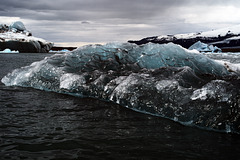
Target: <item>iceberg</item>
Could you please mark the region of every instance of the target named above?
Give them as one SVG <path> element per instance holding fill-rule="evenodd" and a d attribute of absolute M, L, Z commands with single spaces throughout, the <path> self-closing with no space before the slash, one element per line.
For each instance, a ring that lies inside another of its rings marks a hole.
<path fill-rule="evenodd" d="M 0 51 L 0 53 L 19 53 L 19 51 L 17 51 L 13 50 L 13 51 L 7 48 L 8 49 L 6 49 L 2 51 Z"/>
<path fill-rule="evenodd" d="M 229 72 L 225 66 L 212 59 L 196 51 L 188 50 L 178 45 L 172 43 L 164 44 L 154 44 L 150 43 L 143 45 L 139 45 L 128 43 L 110 43 L 103 45 L 88 45 L 63 54 L 56 54 L 41 61 L 32 63 L 31 65 L 15 70 L 4 77 L 1 81 L 8 86 L 15 86 L 30 87 L 47 91 L 50 91 L 82 97 L 91 97 L 112 102 L 136 111 L 170 119 L 185 125 L 189 125 L 211 130 L 226 132 L 230 129 L 232 133 L 240 133 L 240 116 L 239 112 L 240 100 L 240 81 L 239 74 L 235 72 Z"/>
<path fill-rule="evenodd" d="M 200 52 L 213 52 L 211 53 L 217 52 L 221 52 L 221 49 L 215 46 L 203 43 L 200 41 L 199 41 L 195 43 L 187 49 L 191 50 L 195 50 L 194 49 Z"/>
<path fill-rule="evenodd" d="M 53 47 L 53 43 L 51 42 L 49 42 L 43 39 L 32 36 L 32 33 L 26 29 L 24 25 L 21 21 L 17 21 L 8 26 L 6 25 L 0 25 L 0 50 L 9 49 L 13 50 L 17 50 L 21 53 L 44 53 L 49 52 L 52 47 Z"/>

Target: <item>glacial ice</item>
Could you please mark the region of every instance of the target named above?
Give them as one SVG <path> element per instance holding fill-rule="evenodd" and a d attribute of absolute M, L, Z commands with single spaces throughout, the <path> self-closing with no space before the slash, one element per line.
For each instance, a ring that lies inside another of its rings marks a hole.
<path fill-rule="evenodd" d="M 216 52 L 221 52 L 221 49 L 215 46 L 203 43 L 200 41 L 199 41 L 195 43 L 187 49 L 192 50 L 196 50 L 200 52 L 213 52 L 211 53 Z"/>
<path fill-rule="evenodd" d="M 0 51 L 0 53 L 19 53 L 19 51 L 17 51 L 13 50 L 13 51 L 7 48 L 2 51 Z"/>
<path fill-rule="evenodd" d="M 113 63 L 112 65 L 105 63 L 109 68 L 110 69 L 115 69 L 119 65 L 123 65 L 134 64 L 141 68 L 152 69 L 163 67 L 177 67 L 188 66 L 193 69 L 196 73 L 203 74 L 212 74 L 221 75 L 228 74 L 227 70 L 221 65 L 205 56 L 195 53 L 197 52 L 187 50 L 178 45 L 172 43 L 160 45 L 151 43 L 141 46 L 126 44 L 115 44 L 108 44 L 104 46 L 98 45 L 90 46 L 86 46 L 79 49 L 70 54 L 66 58 L 66 64 L 72 65 L 73 69 L 75 63 L 80 70 L 98 69 L 102 66 L 96 66 L 95 63 L 99 63 L 99 61 Z"/>
<path fill-rule="evenodd" d="M 240 82 L 239 75 L 234 72 L 229 72 L 225 66 L 196 51 L 190 51 L 172 43 L 164 44 L 147 44 L 139 46 L 134 44 L 126 43 L 111 43 L 104 45 L 89 45 L 81 47 L 71 52 L 67 52 L 64 54 L 56 54 L 39 62 L 35 62 L 29 66 L 17 69 L 5 76 L 1 81 L 8 86 L 15 86 L 31 87 L 44 90 L 51 91 L 83 97 L 92 97 L 113 102 L 133 110 L 158 116 L 168 118 L 186 125 L 191 125 L 212 130 L 225 131 L 225 132 L 231 128 L 231 132 L 240 133 L 240 116 L 238 112 L 240 104 Z"/>
<path fill-rule="evenodd" d="M 25 31 L 26 29 L 24 25 L 21 21 L 15 21 L 17 22 L 13 22 L 9 27 L 10 30 L 15 29 L 21 31 Z"/>

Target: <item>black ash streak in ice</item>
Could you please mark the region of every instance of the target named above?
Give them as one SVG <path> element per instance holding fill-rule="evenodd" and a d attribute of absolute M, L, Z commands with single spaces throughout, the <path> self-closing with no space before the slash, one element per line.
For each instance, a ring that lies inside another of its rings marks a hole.
<path fill-rule="evenodd" d="M 239 110 L 240 102 L 240 84 L 239 73 L 235 72 L 229 72 L 225 66 L 213 60 L 202 54 L 182 48 L 181 46 L 170 43 L 161 45 L 148 43 L 140 46 L 128 43 L 111 43 L 104 45 L 89 45 L 61 55 L 59 54 L 16 70 L 4 77 L 1 81 L 8 86 L 15 86 L 32 87 L 34 88 L 79 96 L 92 97 L 113 102 L 136 111 L 150 114 L 171 119 L 186 125 L 196 126 L 201 128 L 225 132 L 240 133 L 240 114 Z"/>

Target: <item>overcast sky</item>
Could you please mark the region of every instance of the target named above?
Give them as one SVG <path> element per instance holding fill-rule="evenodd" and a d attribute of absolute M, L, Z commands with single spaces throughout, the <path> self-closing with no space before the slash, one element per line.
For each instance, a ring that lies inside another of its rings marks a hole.
<path fill-rule="evenodd" d="M 15 21 L 21 21 L 25 24 L 26 28 L 32 32 L 34 36 L 48 40 L 53 42 L 57 45 L 74 46 L 78 46 L 89 43 L 103 43 L 115 41 L 124 42 L 129 40 L 140 39 L 145 37 L 170 34 L 196 32 L 214 29 L 240 24 L 240 1 L 234 0 L 1 0 L 0 9 L 0 23 L 9 24 Z"/>

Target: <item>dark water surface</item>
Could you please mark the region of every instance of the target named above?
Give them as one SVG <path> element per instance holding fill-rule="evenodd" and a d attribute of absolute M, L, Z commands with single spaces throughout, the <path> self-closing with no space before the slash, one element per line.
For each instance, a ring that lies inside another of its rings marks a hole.
<path fill-rule="evenodd" d="M 136 112 L 114 104 L 93 99 L 87 98 L 79 98 L 55 93 L 36 90 L 31 88 L 11 87 L 6 87 L 0 81 L 0 159 L 102 159 L 186 159 L 197 159 L 201 160 L 212 159 L 240 159 L 240 135 L 213 132 L 184 126 L 169 120 Z M 0 79 L 9 72 L 16 68 L 28 65 L 35 61 L 37 61 L 52 54 L 32 54 L 0 54 Z"/>

